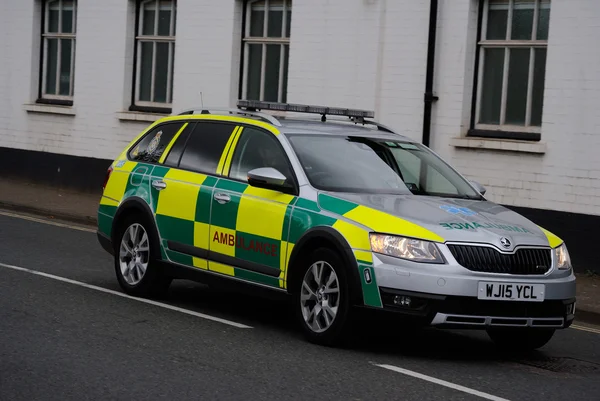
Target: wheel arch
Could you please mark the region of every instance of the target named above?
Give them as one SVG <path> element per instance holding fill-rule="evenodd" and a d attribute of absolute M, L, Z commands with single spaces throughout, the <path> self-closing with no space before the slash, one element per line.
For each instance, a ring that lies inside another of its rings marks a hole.
<path fill-rule="evenodd" d="M 327 226 L 318 226 L 308 230 L 295 245 L 290 256 L 290 260 L 288 268 L 287 282 L 292 283 L 299 279 L 300 271 L 300 265 L 303 261 L 303 257 L 313 250 L 322 247 L 327 247 L 338 253 L 344 262 L 349 279 L 349 283 L 351 291 L 351 300 L 354 305 L 362 305 L 364 301 L 361 282 L 359 274 L 358 263 L 350 245 L 340 232 L 334 228 Z M 292 292 L 288 284 L 288 293 Z"/>
<path fill-rule="evenodd" d="M 141 215 L 150 226 L 146 228 L 150 231 L 149 234 L 153 236 L 155 243 L 158 244 L 160 250 L 160 237 L 153 213 L 148 203 L 138 196 L 132 196 L 121 203 L 116 212 L 113 219 L 111 231 L 111 240 L 114 247 L 118 246 L 118 236 L 120 231 L 122 222 L 126 216 L 130 215 L 131 212 Z M 160 251 L 155 254 L 160 255 Z"/>

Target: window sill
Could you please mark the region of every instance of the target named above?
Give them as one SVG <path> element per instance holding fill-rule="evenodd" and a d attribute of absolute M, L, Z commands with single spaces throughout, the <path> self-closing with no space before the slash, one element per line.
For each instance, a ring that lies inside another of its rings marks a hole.
<path fill-rule="evenodd" d="M 24 110 L 28 112 L 64 115 L 73 116 L 77 115 L 75 111 L 72 107 L 68 106 L 51 105 L 43 104 L 24 104 Z"/>
<path fill-rule="evenodd" d="M 117 112 L 117 116 L 119 120 L 124 121 L 147 122 L 154 122 L 162 118 L 169 116 L 168 114 L 163 114 L 143 112 L 125 111 L 127 112 Z"/>
<path fill-rule="evenodd" d="M 461 148 L 495 150 L 540 154 L 546 153 L 547 147 L 546 143 L 542 142 L 533 142 L 502 139 L 495 139 L 464 137 L 451 138 L 450 145 L 459 148 Z"/>

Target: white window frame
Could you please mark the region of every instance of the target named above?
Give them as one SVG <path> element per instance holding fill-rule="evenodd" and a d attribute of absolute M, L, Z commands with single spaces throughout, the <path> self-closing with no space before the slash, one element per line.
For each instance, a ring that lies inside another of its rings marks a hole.
<path fill-rule="evenodd" d="M 40 95 L 41 99 L 65 101 L 72 101 L 74 93 L 75 60 L 76 42 L 77 0 L 73 0 L 73 19 L 72 23 L 73 29 L 73 33 L 62 33 L 63 4 L 63 0 L 46 0 L 42 3 L 44 8 L 42 25 L 42 53 Z M 72 41 L 71 48 L 71 55 L 69 95 L 59 95 L 60 87 L 60 79 L 62 55 L 62 39 L 69 39 Z M 56 84 L 55 93 L 47 93 L 48 45 L 50 39 L 56 39 L 58 48 L 57 57 Z M 59 5 L 59 11 L 58 32 L 49 32 L 50 12 L 50 6 L 56 3 Z"/>
<path fill-rule="evenodd" d="M 175 31 L 177 0 L 139 0 L 137 8 L 137 30 L 135 38 L 136 54 L 135 86 L 134 91 L 134 106 L 154 108 L 171 108 L 173 100 L 172 97 L 173 93 L 172 88 L 174 68 L 174 57 L 176 33 Z M 154 102 L 155 90 L 157 43 L 169 43 L 169 51 L 166 102 Z M 150 91 L 151 101 L 140 101 L 142 58 L 142 43 L 153 43 L 152 79 Z M 169 1 L 171 6 L 170 36 L 159 36 L 158 31 L 159 13 L 161 1 Z M 153 3 L 156 9 L 154 24 L 154 35 L 144 35 L 144 5 Z"/>
<path fill-rule="evenodd" d="M 486 40 L 489 5 L 489 0 L 484 0 L 481 31 L 481 37 L 478 43 L 480 50 L 479 52 L 476 103 L 475 128 L 479 130 L 514 132 L 541 133 L 541 126 L 531 126 L 531 116 L 532 94 L 534 73 L 535 53 L 536 48 L 548 49 L 548 40 L 537 40 L 537 29 L 541 0 L 531 0 L 535 2 L 532 29 L 532 40 L 511 40 L 514 0 L 509 0 L 509 6 L 507 20 L 506 40 Z M 526 110 L 525 125 L 509 125 L 505 123 L 506 115 L 506 104 L 508 85 L 508 80 L 510 57 L 510 53 L 509 49 L 524 49 L 530 49 L 530 53 Z M 493 48 L 504 48 L 504 61 L 500 118 L 499 124 L 485 124 L 479 123 L 481 115 L 481 100 L 484 82 L 483 81 L 485 54 L 485 49 L 490 49 Z M 550 8 L 552 3 L 550 0 Z"/>
<path fill-rule="evenodd" d="M 284 72 L 288 67 L 285 63 L 285 47 L 287 46 L 289 65 L 290 37 L 286 37 L 287 29 L 287 12 L 292 9 L 292 0 L 283 0 L 283 11 L 282 32 L 281 37 L 268 37 L 268 20 L 270 5 L 270 0 L 264 0 L 265 4 L 263 27 L 263 36 L 250 36 L 252 6 L 256 3 L 263 0 L 252 0 L 247 2 L 245 13 L 245 31 L 243 37 L 244 54 L 243 65 L 242 99 L 247 99 L 248 90 L 249 48 L 251 44 L 258 44 L 262 45 L 262 51 L 260 89 L 259 100 L 264 100 L 266 63 L 267 45 L 280 44 L 280 55 L 279 78 L 277 102 L 282 102 L 284 93 L 283 82 Z M 285 90 L 287 93 L 287 86 Z"/>

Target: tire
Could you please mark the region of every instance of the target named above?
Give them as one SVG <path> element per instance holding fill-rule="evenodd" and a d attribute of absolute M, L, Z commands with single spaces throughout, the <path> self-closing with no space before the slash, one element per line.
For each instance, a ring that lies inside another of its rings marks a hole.
<path fill-rule="evenodd" d="M 303 334 L 308 341 L 315 344 L 327 346 L 339 345 L 347 337 L 351 314 L 350 290 L 347 273 L 341 257 L 335 252 L 328 248 L 319 248 L 310 253 L 299 265 L 300 270 L 292 283 L 293 293 L 293 306 L 298 323 L 302 328 Z M 323 286 L 331 276 L 330 271 L 335 273 L 335 281 L 331 284 L 328 292 L 323 292 Z M 320 292 L 317 288 L 313 267 L 321 272 L 321 281 Z M 309 292 L 304 288 L 305 279 L 313 291 Z M 306 297 L 310 298 L 306 303 L 302 300 Z M 337 287 L 338 291 L 336 295 L 335 291 L 329 292 Z M 336 311 L 335 316 L 330 315 L 332 311 Z M 317 319 L 310 319 L 316 315 Z M 311 304 L 314 306 L 311 313 Z"/>
<path fill-rule="evenodd" d="M 555 329 L 529 328 L 495 328 L 487 330 L 488 335 L 497 346 L 508 351 L 512 350 L 521 351 L 531 351 L 542 347 L 548 343 L 555 333 Z"/>
<path fill-rule="evenodd" d="M 160 251 L 158 238 L 148 218 L 141 214 L 137 213 L 125 217 L 123 221 L 118 225 L 119 229 L 114 246 L 115 247 L 114 266 L 118 282 L 123 291 L 129 295 L 141 297 L 160 297 L 166 294 L 173 279 L 165 275 L 159 263 Z M 141 265 L 146 270 L 141 274 L 142 270 L 136 268 L 131 274 L 123 275 L 130 272 L 125 267 L 131 269 L 132 265 L 127 263 L 136 254 Z M 140 241 L 143 237 L 145 232 L 148 241 L 140 242 L 133 248 L 131 238 L 134 234 Z M 123 258 L 120 250 L 125 250 L 124 239 L 130 250 L 135 250 L 135 254 L 125 251 Z"/>

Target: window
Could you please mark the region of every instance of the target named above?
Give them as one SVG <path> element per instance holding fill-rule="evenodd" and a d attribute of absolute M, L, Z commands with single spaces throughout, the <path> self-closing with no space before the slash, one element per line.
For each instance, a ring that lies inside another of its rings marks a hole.
<path fill-rule="evenodd" d="M 139 107 L 146 108 L 158 108 L 165 111 L 170 111 L 173 95 L 173 77 L 175 50 L 176 10 L 176 0 L 144 0 L 139 3 L 136 42 L 136 61 L 134 95 L 134 109 Z"/>
<path fill-rule="evenodd" d="M 40 90 L 40 100 L 71 105 L 74 91 L 75 40 L 76 36 L 76 0 L 47 0 L 43 2 L 42 39 L 41 75 Z"/>
<path fill-rule="evenodd" d="M 186 122 L 176 122 L 174 123 L 170 123 L 162 124 L 154 128 L 129 152 L 129 158 L 136 161 L 150 163 L 158 163 L 160 159 L 170 142 Z"/>
<path fill-rule="evenodd" d="M 286 185 L 292 189 L 294 185 L 287 157 L 275 138 L 271 134 L 255 129 L 247 127 L 243 130 L 237 145 L 232 159 L 231 166 L 230 178 L 247 182 L 247 176 L 248 172 L 254 169 L 264 167 L 271 167 L 277 170 L 287 178 Z"/>
<path fill-rule="evenodd" d="M 420 144 L 363 137 L 348 136 L 288 134 L 289 139 L 312 186 L 320 190 L 338 192 L 372 193 L 404 195 L 438 196 L 471 199 L 481 199 L 480 195 L 457 173 L 436 155 Z"/>
<path fill-rule="evenodd" d="M 198 122 L 189 137 L 187 145 L 181 158 L 179 168 L 206 174 L 216 174 L 217 169 L 221 156 L 230 137 L 235 127 L 233 124 L 220 123 L 216 122 Z"/>
<path fill-rule="evenodd" d="M 263 0 L 261 1 L 249 1 L 245 12 L 246 16 L 245 30 L 243 39 L 244 51 L 244 58 L 242 92 L 242 98 L 253 100 L 259 100 L 279 102 L 286 102 L 287 90 L 288 69 L 292 0 Z"/>
<path fill-rule="evenodd" d="M 550 11 L 550 0 L 484 0 L 479 55 L 477 98 L 475 122 L 475 128 L 485 130 L 498 130 L 527 133 L 539 133 L 542 119 L 546 57 Z"/>

